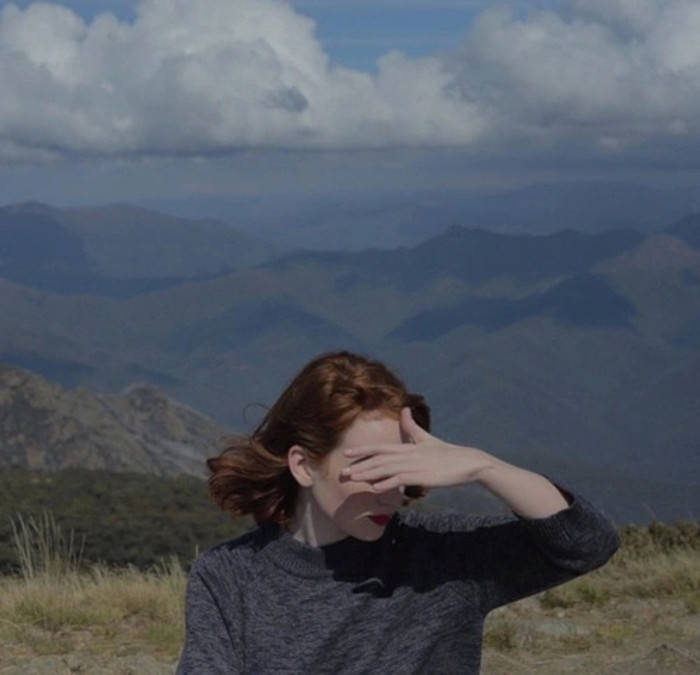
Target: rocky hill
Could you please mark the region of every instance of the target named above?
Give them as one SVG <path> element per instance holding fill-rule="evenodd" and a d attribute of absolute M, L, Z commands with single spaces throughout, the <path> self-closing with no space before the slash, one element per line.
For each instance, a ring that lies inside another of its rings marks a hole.
<path fill-rule="evenodd" d="M 222 426 L 167 397 L 163 392 L 150 385 L 134 385 L 122 394 L 95 394 L 84 388 L 67 390 L 36 375 L 7 365 L 0 365 L 0 467 L 16 466 L 30 469 L 52 471 L 72 467 L 153 473 L 160 475 L 190 474 L 204 476 L 204 459 L 213 454 L 212 447 L 216 439 L 226 433 Z"/>

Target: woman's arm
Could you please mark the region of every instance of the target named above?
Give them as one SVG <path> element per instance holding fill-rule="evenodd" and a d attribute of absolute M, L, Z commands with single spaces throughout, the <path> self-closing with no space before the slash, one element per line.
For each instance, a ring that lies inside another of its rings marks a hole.
<path fill-rule="evenodd" d="M 477 479 L 478 483 L 505 502 L 513 512 L 523 518 L 543 518 L 551 516 L 568 507 L 569 503 L 560 490 L 543 476 L 507 463 L 494 458 L 493 466 L 483 470 Z"/>
<path fill-rule="evenodd" d="M 429 586 L 457 580 L 469 584 L 469 597 L 477 597 L 484 615 L 492 609 L 565 582 L 603 565 L 617 549 L 620 542 L 615 528 L 603 514 L 577 495 L 570 495 L 571 503 L 569 507 L 545 518 L 516 518 L 512 515 L 478 516 L 454 512 L 408 511 L 401 515 L 398 526 L 392 534 L 401 545 L 398 558 L 420 566 L 418 577 Z"/>
<path fill-rule="evenodd" d="M 450 486 L 473 482 L 480 484 L 504 501 L 519 518 L 506 522 L 484 522 L 467 532 L 445 532 L 432 550 L 443 550 L 448 558 L 442 566 L 448 575 L 466 573 L 477 579 L 485 611 L 568 580 L 602 565 L 617 550 L 619 539 L 612 523 L 583 499 L 561 491 L 545 477 L 507 463 L 479 449 L 447 443 L 429 434 L 413 421 L 408 410 L 403 409 L 400 422 L 402 433 L 407 442 L 346 449 L 345 454 L 356 461 L 343 471 L 350 479 L 368 482 L 375 491 L 381 492 L 407 485 L 434 487 Z"/>

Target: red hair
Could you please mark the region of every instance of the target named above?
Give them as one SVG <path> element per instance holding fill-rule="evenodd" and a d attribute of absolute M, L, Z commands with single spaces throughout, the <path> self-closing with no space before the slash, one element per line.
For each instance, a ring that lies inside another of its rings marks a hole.
<path fill-rule="evenodd" d="M 414 420 L 425 430 L 430 431 L 430 411 L 422 396 L 409 393 L 402 381 L 382 363 L 345 351 L 323 354 L 309 362 L 294 378 L 250 435 L 231 439 L 221 454 L 206 461 L 210 471 L 209 486 L 211 497 L 220 508 L 234 516 L 251 514 L 258 523 L 270 521 L 285 525 L 293 517 L 298 485 L 288 468 L 287 455 L 291 445 L 300 445 L 318 462 L 338 444 L 342 434 L 360 414 L 367 411 L 380 410 L 398 416 L 403 407 L 411 408 Z M 406 495 L 411 498 L 422 496 L 426 491 L 416 485 L 406 488 Z"/>

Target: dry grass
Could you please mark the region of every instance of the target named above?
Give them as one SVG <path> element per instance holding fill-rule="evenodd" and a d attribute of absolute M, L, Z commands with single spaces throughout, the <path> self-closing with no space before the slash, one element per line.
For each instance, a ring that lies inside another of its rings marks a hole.
<path fill-rule="evenodd" d="M 21 566 L 20 576 L 0 578 L 0 643 L 10 646 L 4 659 L 0 656 L 0 666 L 12 663 L 13 656 L 65 653 L 78 649 L 103 654 L 141 650 L 168 660 L 176 658 L 181 645 L 184 628 L 184 594 L 186 575 L 176 558 L 163 562 L 157 568 L 144 572 L 131 568 L 111 569 L 98 565 L 87 568 L 82 565 L 72 537 L 65 537 L 49 514 L 41 519 L 13 522 L 15 542 Z"/>
<path fill-rule="evenodd" d="M 0 643 L 14 645 L 19 652 L 48 653 L 70 652 L 78 647 L 96 653 L 123 652 L 130 649 L 142 650 L 170 661 L 177 657 L 183 634 L 185 574 L 178 562 L 144 573 L 134 569 L 110 570 L 97 566 L 86 572 L 72 572 L 59 577 L 41 573 L 29 579 L 15 578 L 0 579 Z"/>
<path fill-rule="evenodd" d="M 40 522 L 16 523 L 16 543 L 23 570 L 18 576 L 0 578 L 0 667 L 45 654 L 90 653 L 104 659 L 127 654 L 148 654 L 167 664 L 178 657 L 184 630 L 184 595 L 186 575 L 175 558 L 147 572 L 82 565 L 71 537 L 63 537 L 49 516 Z M 605 663 L 612 653 L 625 655 L 663 641 L 691 650 L 700 646 L 700 550 L 697 528 L 689 540 L 685 535 L 674 538 L 664 530 L 662 540 L 633 531 L 613 560 L 601 569 L 564 585 L 493 612 L 486 621 L 485 654 L 520 663 L 536 663 L 536 658 L 598 658 Z"/>
<path fill-rule="evenodd" d="M 681 598 L 685 600 L 697 597 L 700 592 L 700 552 L 692 549 L 679 549 L 667 552 L 660 552 L 647 558 L 642 558 L 627 554 L 623 548 L 612 562 L 599 570 L 542 594 L 541 601 L 544 608 L 570 608 L 583 604 L 591 606 L 605 606 L 621 599 L 632 598 Z"/>
<path fill-rule="evenodd" d="M 636 546 L 624 545 L 617 555 L 604 567 L 561 586 L 495 611 L 487 619 L 485 629 L 485 654 L 491 657 L 491 666 L 499 657 L 521 665 L 506 672 L 556 672 L 603 672 L 614 661 L 634 658 L 651 651 L 660 645 L 684 650 L 695 658 L 700 657 L 700 551 L 693 545 L 679 544 L 665 551 L 663 547 L 646 547 L 642 553 Z"/>
<path fill-rule="evenodd" d="M 25 519 L 20 513 L 11 522 L 14 542 L 22 576 L 26 579 L 42 576 L 59 577 L 77 570 L 81 565 L 84 540 L 77 546 L 72 530 L 66 537 L 51 513 L 45 511 L 39 519 L 31 516 Z"/>

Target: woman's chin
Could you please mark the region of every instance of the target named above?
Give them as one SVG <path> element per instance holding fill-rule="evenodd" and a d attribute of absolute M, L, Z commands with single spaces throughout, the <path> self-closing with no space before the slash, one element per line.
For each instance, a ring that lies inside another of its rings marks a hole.
<path fill-rule="evenodd" d="M 354 527 L 351 536 L 362 541 L 376 541 L 382 536 L 386 528 L 386 524 L 377 523 L 368 517 L 364 517 L 356 524 L 360 527 Z"/>

